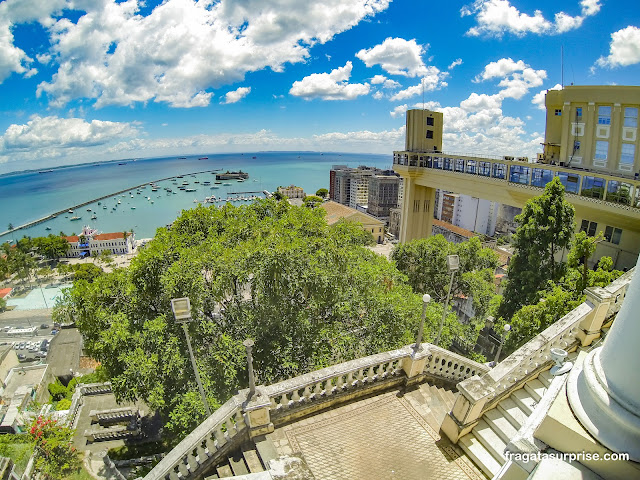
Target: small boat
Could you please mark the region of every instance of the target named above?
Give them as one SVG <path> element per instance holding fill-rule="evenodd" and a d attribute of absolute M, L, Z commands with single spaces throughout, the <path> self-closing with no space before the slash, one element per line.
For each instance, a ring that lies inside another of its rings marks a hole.
<path fill-rule="evenodd" d="M 178 159 L 185 159 L 188 157 L 178 157 Z"/>
<path fill-rule="evenodd" d="M 73 217 L 72 218 L 71 216 L 70 221 L 76 221 L 81 220 L 81 217 L 75 216 Z"/>
<path fill-rule="evenodd" d="M 120 162 L 122 163 L 118 163 L 118 165 L 126 165 L 126 162 Z"/>
<path fill-rule="evenodd" d="M 114 207 L 111 209 L 115 211 L 116 209 L 116 207 Z"/>
<path fill-rule="evenodd" d="M 253 155 L 252 159 L 256 159 L 258 157 L 254 156 Z"/>
<path fill-rule="evenodd" d="M 90 208 L 88 208 L 87 211 L 90 212 L 93 210 Z"/>
<path fill-rule="evenodd" d="M 223 184 L 222 183 L 222 182 L 217 181 L 215 182 L 214 183 L 214 184 L 219 185 Z"/>
<path fill-rule="evenodd" d="M 229 186 L 232 184 L 228 183 L 223 183 L 223 186 Z"/>
<path fill-rule="evenodd" d="M 69 209 L 68 212 L 69 214 L 73 214 L 75 212 L 71 209 Z"/>
<path fill-rule="evenodd" d="M 133 195 L 130 195 L 130 198 L 134 198 Z"/>
<path fill-rule="evenodd" d="M 121 204 L 121 201 L 119 200 L 116 202 L 119 204 Z"/>
<path fill-rule="evenodd" d="M 49 231 L 53 229 L 51 227 L 47 227 L 46 226 L 45 230 Z"/>
<path fill-rule="evenodd" d="M 194 188 L 186 188 L 185 191 L 188 192 L 194 192 L 197 190 Z"/>
<path fill-rule="evenodd" d="M 107 209 L 107 208 L 106 204 L 104 207 L 103 205 L 103 209 Z"/>
<path fill-rule="evenodd" d="M 98 202 L 98 205 L 101 205 L 101 202 Z"/>
<path fill-rule="evenodd" d="M 135 206 L 131 206 L 131 209 L 136 209 L 136 207 Z"/>
<path fill-rule="evenodd" d="M 154 202 L 155 201 L 151 200 L 151 204 L 154 204 Z"/>
<path fill-rule="evenodd" d="M 53 172 L 54 171 L 50 169 L 48 170 L 39 171 L 40 174 Z"/>
<path fill-rule="evenodd" d="M 93 220 L 97 219 L 97 217 L 94 213 L 94 215 L 92 215 L 91 219 Z"/>

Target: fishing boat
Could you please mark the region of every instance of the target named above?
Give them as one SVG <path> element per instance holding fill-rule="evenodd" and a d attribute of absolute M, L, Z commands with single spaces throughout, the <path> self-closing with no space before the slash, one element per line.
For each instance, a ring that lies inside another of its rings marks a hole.
<path fill-rule="evenodd" d="M 77 216 L 73 216 L 75 217 L 71 217 L 70 220 L 71 221 L 76 221 L 81 220 L 81 217 Z"/>

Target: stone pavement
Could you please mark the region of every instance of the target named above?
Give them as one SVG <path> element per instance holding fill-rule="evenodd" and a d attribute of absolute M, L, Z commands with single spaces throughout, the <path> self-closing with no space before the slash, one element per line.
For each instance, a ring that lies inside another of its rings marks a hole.
<path fill-rule="evenodd" d="M 424 383 L 419 389 L 403 394 L 396 390 L 336 408 L 278 429 L 269 435 L 279 455 L 284 456 L 298 455 L 303 458 L 316 480 L 348 479 L 353 480 L 386 479 L 417 480 L 427 479 L 440 480 L 482 480 L 486 478 L 457 447 L 437 433 L 446 399 L 436 392 L 436 388 Z M 441 403 L 437 410 L 431 410 L 425 402 Z"/>

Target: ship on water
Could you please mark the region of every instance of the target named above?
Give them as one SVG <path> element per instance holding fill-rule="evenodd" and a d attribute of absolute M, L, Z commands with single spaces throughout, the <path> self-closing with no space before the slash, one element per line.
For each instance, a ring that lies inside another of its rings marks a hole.
<path fill-rule="evenodd" d="M 216 180 L 233 180 L 242 179 L 244 180 L 249 178 L 249 174 L 240 170 L 238 171 L 231 171 L 233 172 L 228 171 L 224 173 L 218 174 L 216 174 Z"/>

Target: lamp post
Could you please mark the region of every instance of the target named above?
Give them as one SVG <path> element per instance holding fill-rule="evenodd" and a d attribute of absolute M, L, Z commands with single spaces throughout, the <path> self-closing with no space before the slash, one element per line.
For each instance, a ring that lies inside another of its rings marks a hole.
<path fill-rule="evenodd" d="M 190 358 L 199 390 L 205 409 L 207 416 L 211 416 L 211 413 L 205 394 L 199 374 L 193 353 L 187 327 L 187 323 L 194 320 L 191 316 L 190 301 L 188 297 L 171 299 L 172 309 L 176 322 L 182 324 L 186 339 Z"/>
<path fill-rule="evenodd" d="M 499 357 L 505 341 L 508 334 L 511 329 L 511 327 L 509 324 L 505 324 L 503 328 L 504 328 L 504 332 L 502 336 L 501 335 L 501 340 L 496 355 L 494 359 L 494 363 L 497 364 L 499 360 Z"/>
<path fill-rule="evenodd" d="M 430 302 L 431 298 L 429 294 L 424 294 L 422 298 L 423 302 L 423 307 L 422 312 L 421 321 L 416 342 L 414 346 L 414 352 L 419 352 L 421 349 L 421 345 L 426 314 L 427 304 Z"/>
<path fill-rule="evenodd" d="M 459 268 L 459 255 L 447 255 L 447 267 L 450 274 L 450 280 L 446 300 L 443 306 L 443 314 L 440 323 L 436 340 L 434 345 L 438 346 L 440 341 L 444 323 L 449 303 L 450 296 L 454 277 L 456 272 Z"/>
<path fill-rule="evenodd" d="M 242 342 L 246 349 L 247 361 L 248 365 L 249 385 L 249 393 L 248 398 L 250 399 L 254 395 L 255 391 L 255 378 L 253 369 L 252 358 L 252 348 L 255 342 L 249 338 Z"/>

